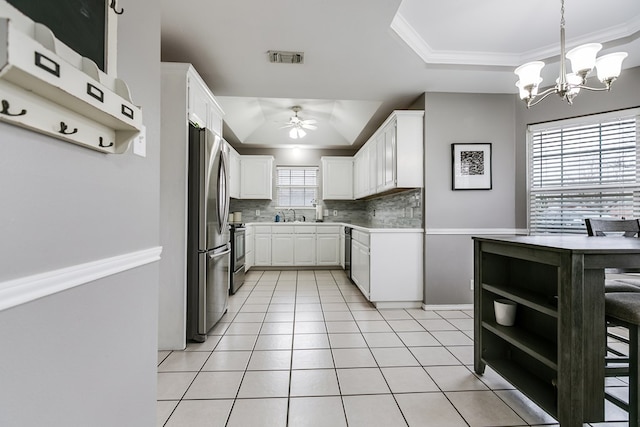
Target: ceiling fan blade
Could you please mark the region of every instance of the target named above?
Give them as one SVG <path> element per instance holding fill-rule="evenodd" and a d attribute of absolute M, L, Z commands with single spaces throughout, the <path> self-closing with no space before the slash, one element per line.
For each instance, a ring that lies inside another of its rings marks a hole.
<path fill-rule="evenodd" d="M 284 125 L 280 127 L 279 128 L 279 129 L 290 128 L 296 126 L 292 123 L 288 123 Z"/>
<path fill-rule="evenodd" d="M 307 129 L 312 130 L 316 130 L 317 128 L 317 126 L 309 124 L 302 124 L 301 127 Z"/>
<path fill-rule="evenodd" d="M 313 119 L 305 119 L 307 120 L 302 120 L 303 124 L 316 124 L 317 122 L 317 120 Z"/>

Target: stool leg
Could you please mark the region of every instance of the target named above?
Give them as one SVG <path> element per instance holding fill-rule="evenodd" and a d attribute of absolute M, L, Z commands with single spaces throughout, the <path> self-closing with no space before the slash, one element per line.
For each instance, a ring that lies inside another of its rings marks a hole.
<path fill-rule="evenodd" d="M 637 325 L 629 325 L 629 335 L 630 339 L 629 346 L 629 354 L 630 358 L 629 363 L 629 426 L 640 427 L 638 409 L 640 406 L 639 395 L 640 367 L 638 363 L 638 358 L 640 339 L 639 335 L 640 329 Z"/>

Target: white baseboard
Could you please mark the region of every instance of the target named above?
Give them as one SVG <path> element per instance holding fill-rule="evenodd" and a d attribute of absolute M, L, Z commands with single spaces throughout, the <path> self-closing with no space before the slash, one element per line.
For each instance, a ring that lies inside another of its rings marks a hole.
<path fill-rule="evenodd" d="M 374 302 L 375 307 L 380 310 L 387 309 L 413 308 L 420 308 L 422 304 L 418 301 L 414 302 L 410 301 L 401 301 L 399 302 Z"/>
<path fill-rule="evenodd" d="M 158 261 L 163 247 L 151 248 L 90 262 L 7 281 L 0 283 L 0 311 L 4 310 L 78 286 L 112 275 L 147 264 Z"/>
<path fill-rule="evenodd" d="M 474 306 L 473 304 L 422 304 L 422 310 L 435 310 L 439 311 L 458 310 L 462 311 L 463 310 L 473 310 Z"/>

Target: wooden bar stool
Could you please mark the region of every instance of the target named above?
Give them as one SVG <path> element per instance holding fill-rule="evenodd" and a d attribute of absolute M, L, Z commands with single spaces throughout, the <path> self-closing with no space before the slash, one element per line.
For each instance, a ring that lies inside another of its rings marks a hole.
<path fill-rule="evenodd" d="M 585 218 L 585 224 L 588 236 L 600 236 L 605 237 L 618 236 L 628 238 L 640 237 L 640 223 L 638 219 L 614 219 L 592 218 Z M 609 277 L 605 280 L 605 292 L 640 292 L 640 280 L 631 278 L 617 279 Z M 629 270 L 611 269 L 606 270 L 607 273 L 619 273 L 640 272 L 637 268 Z"/>
<path fill-rule="evenodd" d="M 629 413 L 629 425 L 639 427 L 639 394 L 640 368 L 638 361 L 639 348 L 640 302 L 640 281 L 632 278 L 613 279 L 610 273 L 622 273 L 637 272 L 639 269 L 606 270 L 605 289 L 605 326 L 607 330 L 607 336 L 629 345 L 628 356 L 605 343 L 607 351 L 617 357 L 605 357 L 605 377 L 629 376 L 629 398 L 627 402 L 605 391 L 605 398 Z M 585 223 L 589 236 L 619 236 L 623 238 L 637 238 L 640 234 L 640 223 L 638 219 L 616 219 L 586 218 Z M 629 332 L 629 339 L 610 331 L 609 327 L 620 326 L 626 328 Z"/>
<path fill-rule="evenodd" d="M 639 426 L 638 409 L 640 405 L 639 396 L 640 367 L 638 363 L 640 320 L 640 293 L 630 292 L 607 292 L 605 296 L 605 314 L 607 324 L 625 327 L 629 332 L 629 354 L 627 366 L 617 367 L 609 366 L 609 358 L 605 367 L 605 377 L 611 377 L 629 375 L 629 401 L 625 402 L 617 397 L 605 392 L 605 398 L 629 413 L 629 426 Z"/>

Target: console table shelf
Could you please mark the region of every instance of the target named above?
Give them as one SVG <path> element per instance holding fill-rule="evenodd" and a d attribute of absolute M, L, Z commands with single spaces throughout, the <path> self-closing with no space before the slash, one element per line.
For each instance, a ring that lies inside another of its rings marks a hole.
<path fill-rule="evenodd" d="M 482 321 L 482 327 L 502 340 L 517 348 L 553 370 L 557 370 L 557 360 L 556 347 L 554 343 L 517 326 L 509 327 L 499 325 L 495 322 L 489 321 Z"/>
<path fill-rule="evenodd" d="M 553 381 L 549 382 L 543 381 L 538 377 L 529 373 L 526 369 L 509 359 L 487 358 L 482 361 L 493 368 L 492 369 L 505 378 L 515 387 L 520 390 L 530 399 L 555 418 L 558 418 L 557 407 L 557 389 Z"/>

